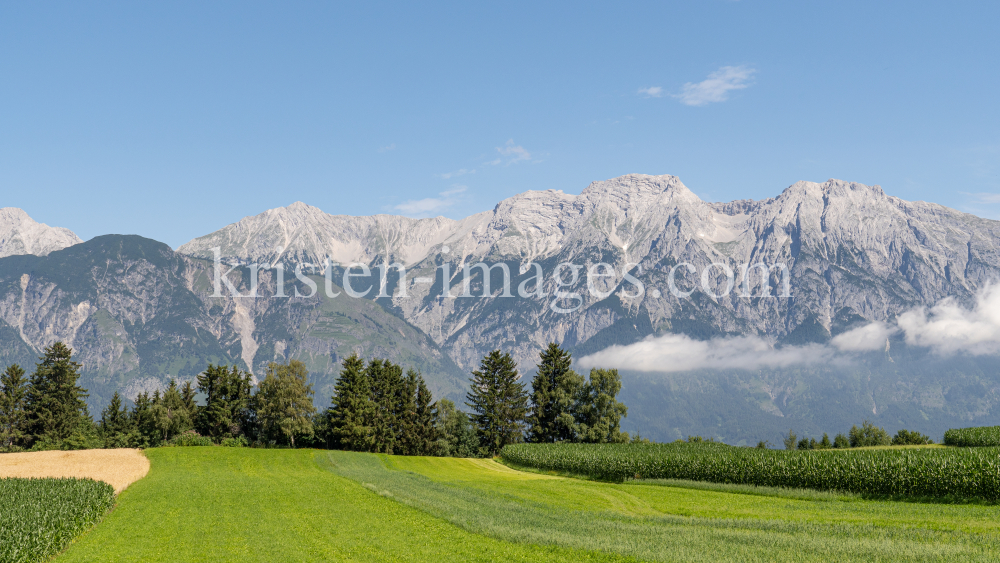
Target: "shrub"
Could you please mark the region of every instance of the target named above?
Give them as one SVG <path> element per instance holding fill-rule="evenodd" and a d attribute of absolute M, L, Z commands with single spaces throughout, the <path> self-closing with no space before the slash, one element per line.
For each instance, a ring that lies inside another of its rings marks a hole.
<path fill-rule="evenodd" d="M 241 436 L 234 438 L 225 438 L 221 441 L 220 445 L 224 447 L 248 447 L 248 443 L 245 437 Z"/>
<path fill-rule="evenodd" d="M 835 490 L 878 496 L 952 497 L 1000 501 L 1000 448 L 954 449 L 898 449 L 835 451 L 789 451 L 734 447 L 721 444 L 516 444 L 505 447 L 500 454 L 504 460 L 517 465 L 584 475 L 599 479 L 618 481 L 629 479 L 680 479 L 730 484 Z"/>
<path fill-rule="evenodd" d="M 888 434 L 883 428 L 874 426 L 871 422 L 865 420 L 860 430 L 857 426 L 853 426 L 848 434 L 851 447 L 861 447 L 882 446 L 891 445 L 891 440 Z"/>
<path fill-rule="evenodd" d="M 689 435 L 687 439 L 687 443 L 715 443 L 715 439 L 713 437 L 705 438 L 701 436 L 693 436 Z"/>
<path fill-rule="evenodd" d="M 992 426 L 988 427 L 975 427 L 956 429 L 951 429 L 945 432 L 944 437 L 944 444 L 953 446 L 966 447 L 979 447 L 1000 446 L 1000 426 Z"/>
<path fill-rule="evenodd" d="M 833 444 L 833 448 L 845 449 L 850 447 L 850 443 L 848 438 L 842 433 L 838 433 L 835 438 Z"/>
<path fill-rule="evenodd" d="M 909 431 L 901 428 L 891 440 L 892 445 L 922 445 L 931 444 L 934 442 L 927 436 L 915 431 Z"/>
<path fill-rule="evenodd" d="M 794 450 L 796 447 L 797 439 L 797 435 L 790 429 L 788 436 L 783 439 L 783 443 L 786 450 Z"/>
<path fill-rule="evenodd" d="M 214 442 L 209 437 L 203 436 L 192 430 L 180 434 L 166 442 L 164 445 L 169 446 L 213 446 Z"/>
<path fill-rule="evenodd" d="M 69 542 L 100 520 L 114 504 L 114 488 L 109 484 L 89 479 L 0 479 L 0 562 L 25 563 L 45 561 L 62 550 Z"/>

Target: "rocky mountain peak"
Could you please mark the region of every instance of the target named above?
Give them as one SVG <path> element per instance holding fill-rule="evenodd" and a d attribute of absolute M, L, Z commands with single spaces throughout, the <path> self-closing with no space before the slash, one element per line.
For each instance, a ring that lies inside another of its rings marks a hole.
<path fill-rule="evenodd" d="M 44 256 L 50 253 L 82 242 L 78 236 L 68 229 L 53 227 L 34 221 L 23 209 L 8 207 L 0 209 L 0 257 L 28 254 Z"/>

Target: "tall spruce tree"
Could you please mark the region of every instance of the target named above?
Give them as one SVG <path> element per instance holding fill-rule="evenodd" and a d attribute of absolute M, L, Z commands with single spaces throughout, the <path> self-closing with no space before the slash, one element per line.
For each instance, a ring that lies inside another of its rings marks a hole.
<path fill-rule="evenodd" d="M 505 445 L 522 441 L 527 413 L 528 396 L 523 384 L 519 382 L 515 363 L 510 354 L 494 350 L 485 356 L 481 362 L 479 370 L 473 372 L 466 404 L 472 409 L 472 420 L 477 429 L 481 449 L 488 455 L 496 455 Z"/>
<path fill-rule="evenodd" d="M 312 416 L 316 411 L 312 399 L 312 385 L 307 383 L 308 372 L 303 362 L 292 360 L 287 364 L 270 363 L 265 379 L 261 382 L 255 400 L 258 418 L 264 431 L 270 435 L 279 433 L 287 438 L 294 449 L 296 434 L 311 436 L 313 432 Z"/>
<path fill-rule="evenodd" d="M 387 360 L 374 359 L 369 362 L 366 370 L 371 386 L 371 394 L 375 409 L 375 414 L 372 426 L 372 440 L 375 452 L 390 454 L 398 453 L 403 446 L 401 429 L 405 423 L 405 415 L 403 398 L 406 394 L 406 385 L 401 367 Z"/>
<path fill-rule="evenodd" d="M 10 450 L 20 445 L 24 437 L 27 418 L 26 405 L 27 381 L 25 377 L 25 370 L 16 364 L 8 366 L 0 378 L 0 451 Z"/>
<path fill-rule="evenodd" d="M 44 354 L 31 377 L 30 383 L 26 393 L 27 433 L 30 440 L 36 443 L 43 442 L 58 447 L 74 435 L 92 424 L 84 399 L 89 396 L 85 389 L 77 385 L 81 364 L 72 361 L 72 350 L 60 341 L 44 349 Z"/>
<path fill-rule="evenodd" d="M 579 403 L 577 408 L 578 438 L 580 442 L 601 443 L 620 443 L 629 441 L 629 434 L 620 430 L 620 420 L 627 415 L 627 407 L 615 399 L 621 388 L 621 379 L 616 369 L 596 369 L 591 370 L 588 383 L 581 389 Z"/>
<path fill-rule="evenodd" d="M 577 435 L 574 407 L 584 383 L 584 378 L 571 369 L 571 355 L 554 343 L 550 343 L 547 349 L 541 353 L 537 373 L 532 382 L 531 409 L 528 419 L 530 441 L 548 443 L 562 441 L 576 441 Z"/>
<path fill-rule="evenodd" d="M 108 406 L 102 411 L 101 420 L 99 424 L 99 432 L 105 448 L 122 448 L 131 446 L 136 440 L 135 427 L 127 409 L 123 404 L 119 393 L 115 391 Z"/>
<path fill-rule="evenodd" d="M 436 450 L 436 443 L 441 437 L 437 423 L 437 405 L 433 400 L 432 394 L 426 385 L 423 377 L 416 373 L 416 389 L 414 405 L 414 412 L 410 427 L 410 455 L 434 455 Z"/>
<path fill-rule="evenodd" d="M 401 385 L 396 386 L 396 397 L 395 404 L 397 424 L 396 428 L 397 444 L 396 453 L 402 455 L 420 455 L 423 450 L 420 433 L 418 429 L 416 397 L 420 383 L 422 379 L 416 371 L 411 368 L 406 372 Z"/>
<path fill-rule="evenodd" d="M 190 380 L 187 380 L 181 388 L 181 395 L 184 405 L 193 421 L 197 419 L 198 409 L 195 398 L 196 392 Z"/>
<path fill-rule="evenodd" d="M 370 383 L 365 368 L 364 361 L 355 354 L 345 359 L 338 379 L 336 383 L 331 407 L 328 411 L 328 420 L 331 436 L 331 441 L 334 447 L 354 451 L 369 451 L 373 450 L 372 427 L 375 414 L 375 407 L 372 400 Z"/>
<path fill-rule="evenodd" d="M 131 422 L 136 431 L 137 436 L 135 445 L 143 448 L 155 446 L 160 442 L 160 435 L 152 415 L 153 399 L 149 396 L 148 392 L 142 392 L 137 395 L 130 416 Z M 158 390 L 155 394 L 157 402 L 159 399 Z"/>

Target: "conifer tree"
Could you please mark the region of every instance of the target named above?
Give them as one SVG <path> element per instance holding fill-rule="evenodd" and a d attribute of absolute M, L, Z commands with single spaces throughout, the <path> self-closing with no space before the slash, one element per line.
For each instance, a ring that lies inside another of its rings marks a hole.
<path fill-rule="evenodd" d="M 9 450 L 19 445 L 24 437 L 27 417 L 25 408 L 26 404 L 27 381 L 25 377 L 25 371 L 17 364 L 9 365 L 0 378 L 0 451 Z"/>
<path fill-rule="evenodd" d="M 395 387 L 396 397 L 394 405 L 396 425 L 395 432 L 397 439 L 396 453 L 400 455 L 422 455 L 423 447 L 421 443 L 421 434 L 418 428 L 416 396 L 422 379 L 416 371 L 410 368 L 402 379 L 401 384 Z"/>
<path fill-rule="evenodd" d="M 371 395 L 375 410 L 372 428 L 372 440 L 375 452 L 389 454 L 398 453 L 403 445 L 401 441 L 401 428 L 404 422 L 405 413 L 402 399 L 406 394 L 402 368 L 387 360 L 374 359 L 369 362 L 366 370 L 371 386 Z"/>
<path fill-rule="evenodd" d="M 371 451 L 373 447 L 372 436 L 372 428 L 375 411 L 374 404 L 372 400 L 370 383 L 365 369 L 364 361 L 355 354 L 343 360 L 343 366 L 336 384 L 331 407 L 328 412 L 328 417 L 332 441 L 336 447 L 353 451 Z"/>
<path fill-rule="evenodd" d="M 437 404 L 433 402 L 433 398 L 422 377 L 418 373 L 417 378 L 417 387 L 415 399 L 415 412 L 411 432 L 412 440 L 414 444 L 411 451 L 411 455 L 433 455 L 435 451 L 435 445 L 441 436 L 437 426 Z"/>
<path fill-rule="evenodd" d="M 547 349 L 541 353 L 537 374 L 532 383 L 531 410 L 528 420 L 530 441 L 547 443 L 561 441 L 576 441 L 577 432 L 574 409 L 580 391 L 584 384 L 584 378 L 571 369 L 571 355 L 554 343 L 550 343 Z"/>
<path fill-rule="evenodd" d="M 822 438 L 818 445 L 818 449 L 828 449 L 832 448 L 832 444 L 827 433 L 824 433 Z"/>
<path fill-rule="evenodd" d="M 123 405 L 119 393 L 115 391 L 109 404 L 102 412 L 101 420 L 99 424 L 99 431 L 105 448 L 120 448 L 129 447 L 135 439 L 134 425 L 127 408 Z"/>
<path fill-rule="evenodd" d="M 621 381 L 617 369 L 599 369 L 595 368 L 590 371 L 589 381 L 581 390 L 577 417 L 580 441 L 594 443 L 624 443 L 629 441 L 629 434 L 620 431 L 620 420 L 627 415 L 627 407 L 615 399 L 621 388 Z"/>
<path fill-rule="evenodd" d="M 190 380 L 186 381 L 181 389 L 181 395 L 184 405 L 190 416 L 192 421 L 196 420 L 198 412 L 198 408 L 195 399 L 196 392 Z"/>
<path fill-rule="evenodd" d="M 133 409 L 130 414 L 131 424 L 135 428 L 137 435 L 136 446 L 144 448 L 154 446 L 159 443 L 159 433 L 152 415 L 153 399 L 149 396 L 148 392 L 142 392 L 137 395 L 134 404 Z M 158 390 L 154 395 L 157 401 L 159 401 L 159 394 Z"/>
<path fill-rule="evenodd" d="M 527 411 L 528 396 L 523 384 L 519 382 L 515 362 L 509 354 L 494 350 L 485 356 L 481 362 L 479 370 L 472 372 L 472 378 L 466 404 L 472 409 L 472 420 L 476 427 L 481 449 L 488 455 L 496 455 L 505 445 L 522 441 Z"/>
<path fill-rule="evenodd" d="M 260 384 L 258 393 L 255 397 L 257 412 L 263 430 L 269 434 L 280 433 L 290 441 L 291 446 L 295 448 L 295 434 L 312 435 L 313 429 L 312 416 L 315 412 L 312 397 L 312 385 L 307 383 L 308 372 L 303 362 L 292 360 L 287 364 L 270 363 L 265 378 Z"/>
<path fill-rule="evenodd" d="M 252 425 L 251 398 L 251 375 L 235 366 L 230 369 L 225 366 L 214 366 L 210 363 L 205 371 L 197 377 L 198 390 L 206 395 L 206 405 L 199 410 L 196 426 L 200 434 L 210 436 L 217 441 L 227 437 L 236 437 L 247 432 Z"/>
<path fill-rule="evenodd" d="M 71 360 L 72 350 L 59 341 L 51 346 L 44 349 L 44 355 L 36 366 L 26 393 L 27 431 L 30 440 L 35 442 L 42 441 L 56 445 L 68 440 L 71 436 L 92 423 L 84 399 L 89 396 L 85 390 L 77 385 L 81 365 Z"/>

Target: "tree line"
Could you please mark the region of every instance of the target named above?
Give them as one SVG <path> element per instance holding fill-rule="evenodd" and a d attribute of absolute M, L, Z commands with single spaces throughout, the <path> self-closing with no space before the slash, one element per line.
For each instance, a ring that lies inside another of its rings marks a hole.
<path fill-rule="evenodd" d="M 877 446 L 922 445 L 932 444 L 933 440 L 929 437 L 916 431 L 901 429 L 897 431 L 896 435 L 890 437 L 889 433 L 884 428 L 876 426 L 866 419 L 860 428 L 854 424 L 847 434 L 838 433 L 831 442 L 828 434 L 824 433 L 821 439 L 803 437 L 799 439 L 798 435 L 792 430 L 783 439 L 783 446 L 788 450 L 840 449 Z M 760 442 L 757 447 L 762 448 L 768 447 L 767 442 Z"/>
<path fill-rule="evenodd" d="M 30 377 L 15 363 L 0 376 L 0 451 L 133 447 L 212 443 L 228 445 L 309 446 L 394 454 L 472 457 L 496 455 L 506 444 L 518 442 L 626 442 L 630 437 L 619 426 L 628 409 L 616 399 L 622 384 L 616 369 L 591 369 L 588 380 L 571 369 L 571 354 L 552 343 L 542 353 L 530 392 L 520 378 L 511 354 L 496 350 L 486 355 L 472 374 L 464 411 L 447 399 L 434 400 L 421 374 L 380 358 L 365 361 L 356 354 L 344 360 L 328 410 L 316 411 L 306 368 L 301 362 L 271 363 L 263 380 L 254 385 L 252 374 L 236 366 L 210 365 L 192 383 L 170 380 L 165 390 L 139 393 L 129 407 L 117 391 L 96 422 L 91 418 L 86 403 L 87 391 L 78 385 L 80 365 L 72 360 L 72 351 L 60 342 L 46 348 Z"/>
<path fill-rule="evenodd" d="M 320 422 L 328 448 L 410 455 L 495 456 L 505 445 L 522 441 L 541 442 L 626 442 L 630 436 L 620 430 L 620 422 L 628 409 L 616 399 L 621 387 L 620 377 L 615 369 L 592 369 L 588 381 L 571 369 L 571 355 L 554 343 L 542 352 L 530 393 L 519 377 L 516 364 L 510 354 L 495 350 L 486 355 L 472 375 L 465 405 L 470 409 L 467 414 L 445 398 L 434 402 L 419 373 L 409 370 L 404 376 L 402 368 L 386 360 L 374 359 L 366 363 L 356 355 L 346 359 L 336 385 L 331 406 Z"/>
<path fill-rule="evenodd" d="M 126 406 L 122 397 L 116 392 L 96 423 L 89 413 L 85 400 L 89 393 L 78 384 L 80 364 L 72 360 L 72 351 L 60 341 L 46 348 L 34 372 L 28 377 L 18 364 L 8 366 L 0 378 L 0 451 L 137 447 L 151 447 L 196 435 L 215 443 L 246 446 L 252 440 L 274 441 L 285 439 L 293 444 L 298 433 L 311 433 L 311 417 L 315 412 L 305 366 L 296 360 L 285 364 L 270 364 L 265 378 L 253 389 L 251 374 L 236 367 L 210 365 L 196 380 L 196 386 L 190 380 L 182 385 L 171 379 L 165 391 L 138 393 L 131 408 Z M 201 395 L 203 404 L 197 404 L 195 395 Z"/>

